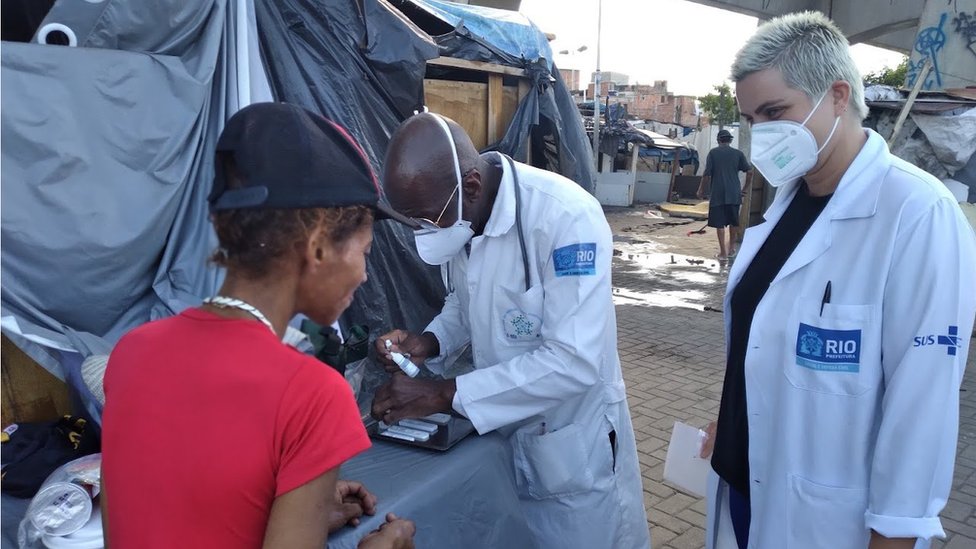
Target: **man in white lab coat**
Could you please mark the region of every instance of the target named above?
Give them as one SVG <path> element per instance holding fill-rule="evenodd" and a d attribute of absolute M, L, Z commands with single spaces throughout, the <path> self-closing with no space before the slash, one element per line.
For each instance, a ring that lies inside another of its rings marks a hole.
<path fill-rule="evenodd" d="M 385 339 L 438 374 L 444 368 L 443 360 L 470 343 L 476 370 L 451 380 L 416 380 L 399 373 L 375 395 L 372 415 L 387 422 L 439 412 L 456 412 L 470 419 L 479 433 L 501 431 L 512 442 L 515 474 L 523 509 L 540 548 L 643 549 L 650 546 L 637 453 L 616 346 L 616 324 L 611 292 L 612 235 L 599 203 L 576 184 L 556 174 L 514 162 L 498 153 L 478 154 L 469 137 L 456 123 L 426 112 L 408 119 L 393 136 L 386 158 L 384 184 L 392 205 L 422 225 L 416 233 L 418 252 L 429 264 L 442 265 L 449 292 L 442 311 L 420 335 L 395 330 L 376 341 L 379 353 L 386 356 Z"/>
<path fill-rule="evenodd" d="M 741 114 L 752 124 L 752 163 L 778 191 L 763 223 L 748 230 L 730 275 L 725 307 L 728 360 L 712 461 L 717 476 L 712 479 L 706 547 L 869 549 L 927 547 L 931 538 L 945 535 L 938 517 L 949 495 L 958 433 L 959 393 L 976 312 L 976 238 L 952 196 L 938 179 L 891 155 L 882 136 L 860 127 L 866 112 L 862 83 L 843 33 L 821 13 L 809 12 L 782 16 L 763 25 L 738 54 L 732 69 Z"/>

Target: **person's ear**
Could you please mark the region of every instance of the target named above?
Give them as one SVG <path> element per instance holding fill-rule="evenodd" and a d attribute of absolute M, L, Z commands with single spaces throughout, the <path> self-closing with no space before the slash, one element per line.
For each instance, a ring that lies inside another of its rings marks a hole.
<path fill-rule="evenodd" d="M 845 81 L 835 81 L 832 85 L 828 93 L 832 102 L 834 117 L 840 116 L 848 110 L 852 89 L 850 84 Z"/>
<path fill-rule="evenodd" d="M 484 188 L 480 171 L 476 169 L 472 169 L 462 178 L 462 190 L 465 200 L 472 203 L 479 200 L 484 190 Z"/>
<path fill-rule="evenodd" d="M 329 263 L 334 252 L 333 248 L 326 239 L 325 230 L 321 227 L 312 231 L 306 243 L 303 256 L 305 269 L 312 272 L 316 272 L 324 267 Z"/>

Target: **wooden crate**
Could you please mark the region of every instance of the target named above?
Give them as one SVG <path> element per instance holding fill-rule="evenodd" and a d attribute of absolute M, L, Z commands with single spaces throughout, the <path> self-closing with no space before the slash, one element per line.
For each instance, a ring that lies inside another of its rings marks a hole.
<path fill-rule="evenodd" d="M 511 122 L 521 100 L 529 91 L 529 82 L 523 70 L 494 64 L 442 57 L 428 62 L 433 65 L 479 72 L 486 75 L 487 83 L 432 79 L 425 79 L 425 103 L 430 111 L 446 116 L 454 120 L 465 129 L 478 149 L 482 149 L 500 140 Z M 517 85 L 505 85 L 505 75 L 519 77 Z"/>

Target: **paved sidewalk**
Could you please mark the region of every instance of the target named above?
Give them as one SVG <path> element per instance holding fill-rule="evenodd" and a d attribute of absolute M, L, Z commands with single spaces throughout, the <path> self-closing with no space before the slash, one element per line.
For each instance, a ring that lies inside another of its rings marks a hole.
<path fill-rule="evenodd" d="M 702 235 L 687 236 L 688 231 L 700 229 L 702 222 L 676 219 L 659 219 L 643 210 L 620 209 L 608 211 L 608 218 L 614 230 L 618 255 L 614 260 L 614 281 L 616 293 L 619 347 L 642 467 L 646 505 L 655 549 L 696 549 L 704 547 L 705 502 L 670 488 L 662 482 L 664 458 L 674 421 L 703 426 L 716 418 L 724 372 L 723 320 L 720 312 L 728 268 L 711 258 L 718 249 L 713 229 Z M 976 344 L 970 348 L 970 359 L 963 385 L 959 447 L 953 491 L 941 518 L 949 538 L 933 543 L 934 548 L 956 549 L 976 548 L 976 381 L 973 377 Z"/>

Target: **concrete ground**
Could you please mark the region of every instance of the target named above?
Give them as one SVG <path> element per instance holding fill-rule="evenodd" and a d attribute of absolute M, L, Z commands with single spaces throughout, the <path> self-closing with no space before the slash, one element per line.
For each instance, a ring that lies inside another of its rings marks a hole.
<path fill-rule="evenodd" d="M 663 484 L 663 465 L 674 421 L 703 426 L 716 418 L 724 372 L 722 298 L 727 277 L 727 266 L 711 258 L 718 252 L 714 229 L 702 235 L 686 235 L 690 231 L 700 229 L 704 222 L 664 217 L 645 208 L 609 209 L 607 215 L 615 236 L 614 280 L 620 352 L 642 467 L 646 507 L 655 549 L 696 549 L 704 547 L 705 502 Z M 962 390 L 960 435 L 952 494 L 941 518 L 948 536 L 945 541 L 935 541 L 932 547 L 948 549 L 976 548 L 976 380 L 973 376 L 976 348 L 973 344 Z"/>

